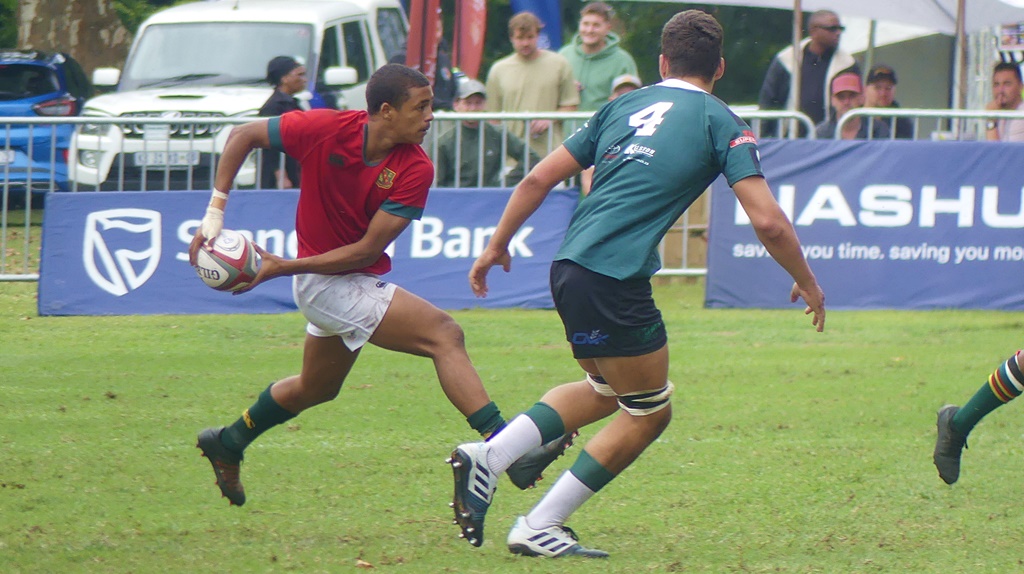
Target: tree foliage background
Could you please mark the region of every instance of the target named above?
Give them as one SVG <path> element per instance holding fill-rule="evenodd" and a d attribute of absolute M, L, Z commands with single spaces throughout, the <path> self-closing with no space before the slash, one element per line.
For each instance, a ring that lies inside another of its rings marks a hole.
<path fill-rule="evenodd" d="M 635 57 L 642 80 L 646 83 L 659 81 L 656 56 L 660 51 L 660 31 L 665 21 L 678 11 L 695 7 L 710 12 L 721 22 L 726 33 L 725 56 L 727 62 L 726 75 L 716 86 L 715 95 L 732 104 L 755 104 L 764 73 L 773 55 L 791 41 L 791 11 L 747 8 L 696 3 L 648 2 L 610 2 L 617 13 L 616 31 L 622 36 L 622 46 Z M 507 32 L 507 22 L 512 14 L 510 0 L 488 0 L 488 13 L 483 70 L 487 70 L 494 61 L 510 53 L 512 49 Z M 90 0 L 106 3 L 114 9 L 125 29 L 133 33 L 145 18 L 154 12 L 171 5 L 185 3 L 190 0 Z M 0 48 L 17 48 L 17 13 L 19 0 L 0 0 Z M 580 10 L 586 2 L 582 0 L 562 0 L 563 41 L 568 41 L 576 31 Z M 99 54 L 104 64 L 123 68 L 125 53 Z M 447 30 L 451 31 L 456 0 L 442 0 Z M 73 46 L 51 48 L 67 51 L 81 60 Z"/>

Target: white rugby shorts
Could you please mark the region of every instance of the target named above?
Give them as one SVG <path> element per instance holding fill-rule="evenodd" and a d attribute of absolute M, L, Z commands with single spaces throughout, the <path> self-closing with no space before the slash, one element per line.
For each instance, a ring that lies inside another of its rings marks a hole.
<path fill-rule="evenodd" d="M 300 274 L 293 277 L 293 296 L 300 310 L 308 321 L 307 334 L 318 337 L 339 336 L 350 350 L 355 351 L 365 345 L 381 322 L 398 287 L 374 274 L 356 273 L 343 275 Z"/>

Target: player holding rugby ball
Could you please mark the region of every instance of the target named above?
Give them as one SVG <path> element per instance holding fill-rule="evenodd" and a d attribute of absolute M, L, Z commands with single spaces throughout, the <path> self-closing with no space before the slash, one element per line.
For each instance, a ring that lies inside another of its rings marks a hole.
<path fill-rule="evenodd" d="M 465 350 L 463 330 L 450 315 L 419 297 L 381 278 L 392 266 L 385 249 L 423 210 L 434 173 L 430 160 L 420 146 L 433 120 L 431 83 L 421 72 L 393 63 L 374 72 L 366 87 L 367 111 L 314 110 L 289 112 L 279 117 L 250 122 L 232 130 L 219 164 L 211 203 L 190 246 L 190 260 L 194 266 L 200 249 L 207 249 L 223 228 L 223 216 L 232 183 L 245 158 L 257 147 L 282 151 L 302 162 L 301 181 L 296 220 L 298 259 L 286 260 L 258 248 L 263 261 L 255 280 L 239 294 L 275 277 L 292 276 L 296 303 L 308 321 L 301 373 L 273 383 L 231 426 L 202 430 L 197 445 L 212 464 L 221 493 L 234 505 L 243 505 L 246 497 L 239 474 L 244 449 L 263 432 L 292 418 L 307 409 L 335 398 L 365 343 L 433 360 L 444 394 L 485 439 L 502 427 L 505 422 L 497 406 L 491 401 Z M 563 448 L 538 449 L 532 463 L 539 471 L 562 452 Z"/>

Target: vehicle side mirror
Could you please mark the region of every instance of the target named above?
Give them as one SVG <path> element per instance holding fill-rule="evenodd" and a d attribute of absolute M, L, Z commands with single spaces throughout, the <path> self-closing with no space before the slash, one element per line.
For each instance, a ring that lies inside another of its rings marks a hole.
<path fill-rule="evenodd" d="M 351 67 L 328 67 L 324 72 L 324 85 L 331 87 L 336 87 L 353 85 L 358 82 L 358 75 L 356 70 Z"/>
<path fill-rule="evenodd" d="M 118 84 L 120 76 L 120 70 L 116 68 L 96 68 L 93 73 L 92 80 L 93 85 L 99 87 L 113 87 Z"/>

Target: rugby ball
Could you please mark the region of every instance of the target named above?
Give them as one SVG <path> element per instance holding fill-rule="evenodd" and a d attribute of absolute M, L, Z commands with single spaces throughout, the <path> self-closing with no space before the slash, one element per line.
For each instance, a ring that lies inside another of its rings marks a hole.
<path fill-rule="evenodd" d="M 224 229 L 217 237 L 212 248 L 201 247 L 198 253 L 195 268 L 199 277 L 207 286 L 220 291 L 234 291 L 247 287 L 255 278 L 260 268 L 260 258 L 251 241 L 241 234 L 233 230 Z"/>

